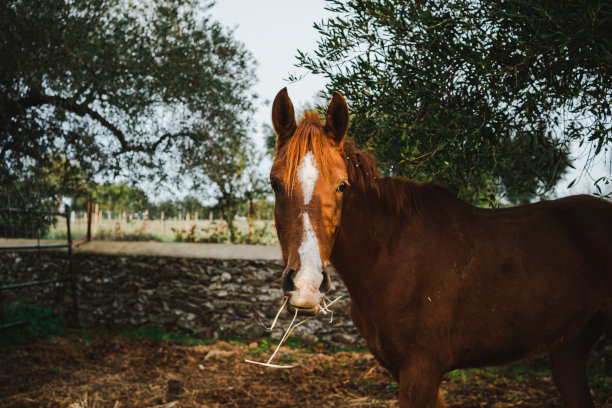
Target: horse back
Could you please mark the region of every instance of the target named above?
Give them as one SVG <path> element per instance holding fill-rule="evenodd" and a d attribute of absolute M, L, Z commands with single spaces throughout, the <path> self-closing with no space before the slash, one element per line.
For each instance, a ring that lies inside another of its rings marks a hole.
<path fill-rule="evenodd" d="M 463 260 L 460 276 L 447 274 L 453 288 L 447 294 L 452 301 L 445 306 L 450 310 L 448 323 L 455 338 L 451 342 L 457 354 L 455 364 L 459 366 L 504 363 L 539 353 L 578 333 L 596 312 L 607 309 L 612 285 L 612 203 L 589 196 L 576 196 L 563 199 L 493 211 L 479 212 L 464 225 L 471 235 L 471 244 L 455 246 L 455 257 Z M 468 256 L 458 254 L 465 250 Z"/>

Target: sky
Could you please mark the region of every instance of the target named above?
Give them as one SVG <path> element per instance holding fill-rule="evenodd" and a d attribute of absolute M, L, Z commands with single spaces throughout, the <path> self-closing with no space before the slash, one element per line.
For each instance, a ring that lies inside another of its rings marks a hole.
<path fill-rule="evenodd" d="M 286 86 L 296 109 L 307 104 L 314 102 L 318 92 L 323 89 L 327 81 L 323 76 L 314 75 L 295 67 L 297 51 L 311 52 L 315 50 L 319 35 L 313 27 L 313 22 L 319 22 L 331 16 L 325 9 L 325 0 L 217 0 L 217 4 L 210 10 L 212 17 L 223 25 L 234 29 L 234 37 L 244 44 L 258 62 L 257 72 L 258 80 L 255 91 L 260 96 L 255 116 L 257 133 L 255 138 L 258 145 L 263 146 L 263 137 L 261 131 L 263 123 L 271 124 L 271 103 L 279 90 Z M 571 171 L 560 181 L 555 190 L 556 197 L 561 197 L 573 194 L 590 194 L 594 192 L 593 181 L 599 177 L 610 172 L 610 156 L 607 161 L 599 159 L 587 175 L 583 170 L 586 156 L 584 149 L 574 145 L 572 155 L 577 158 L 574 164 L 577 169 Z M 306 74 L 304 78 L 294 83 L 286 82 L 290 73 Z M 572 188 L 566 188 L 575 177 L 581 177 Z M 604 186 L 603 193 L 612 192 L 612 186 Z"/>
<path fill-rule="evenodd" d="M 321 0 L 217 0 L 217 4 L 210 11 L 213 18 L 226 26 L 234 29 L 234 37 L 243 43 L 254 56 L 258 63 L 257 74 L 259 80 L 255 90 L 260 98 L 256 112 L 257 130 L 261 129 L 263 123 L 271 124 L 271 104 L 277 92 L 286 86 L 296 109 L 314 101 L 316 94 L 326 85 L 326 79 L 322 76 L 309 74 L 305 71 L 295 67 L 297 51 L 314 51 L 319 36 L 313 25 L 331 14 L 324 9 L 325 2 Z M 302 79 L 294 83 L 289 83 L 287 79 L 290 73 L 306 74 Z"/>

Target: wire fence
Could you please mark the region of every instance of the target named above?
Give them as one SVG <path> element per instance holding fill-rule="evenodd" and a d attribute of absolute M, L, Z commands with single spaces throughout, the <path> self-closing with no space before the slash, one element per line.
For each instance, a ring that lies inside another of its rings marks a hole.
<path fill-rule="evenodd" d="M 40 279 L 7 283 L 0 285 L 0 294 L 10 291 L 39 286 L 53 286 L 62 284 L 64 291 L 69 284 L 72 301 L 72 313 L 76 322 L 78 318 L 77 277 L 74 269 L 72 252 L 73 244 L 71 230 L 71 212 L 68 206 L 64 212 L 45 212 L 6 207 L 0 207 L 0 222 L 4 230 L 5 241 L 0 246 L 0 251 L 13 252 L 23 252 L 31 254 L 36 251 L 66 248 L 66 266 L 63 276 L 52 279 Z M 57 223 L 57 217 L 65 219 L 66 230 L 65 243 L 41 243 L 41 236 L 48 226 Z M 4 322 L 4 316 L 0 316 L 1 322 L 0 329 L 8 329 L 26 325 L 26 321 Z M 41 275 L 40 271 L 32 271 L 32 276 Z M 3 282 L 7 281 L 8 276 L 3 276 Z M 14 240 L 23 237 L 31 239 Z"/>

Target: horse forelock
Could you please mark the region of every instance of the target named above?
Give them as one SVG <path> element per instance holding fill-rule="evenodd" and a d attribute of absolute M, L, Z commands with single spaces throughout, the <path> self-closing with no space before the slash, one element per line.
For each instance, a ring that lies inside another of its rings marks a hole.
<path fill-rule="evenodd" d="M 357 148 L 351 139 L 346 139 L 341 152 L 351 187 L 363 193 L 372 193 L 388 207 L 400 215 L 415 211 L 421 212 L 428 208 L 439 208 L 446 203 L 458 201 L 449 191 L 438 185 L 430 183 L 422 183 L 402 178 L 385 176 L 377 169 L 378 163 L 374 156 L 368 152 Z M 279 151 L 276 159 L 284 163 L 282 178 L 290 196 L 298 180 L 298 169 L 307 152 L 311 152 L 318 168 L 322 170 L 335 161 L 329 159 L 333 153 L 333 148 L 325 133 L 324 126 L 315 112 L 304 112 L 304 116 L 293 135 Z"/>
<path fill-rule="evenodd" d="M 324 126 L 320 121 L 316 113 L 308 112 L 304 112 L 304 116 L 298 125 L 293 135 L 278 152 L 277 159 L 284 163 L 285 167 L 282 175 L 283 183 L 286 187 L 289 194 L 291 196 L 298 178 L 298 169 L 305 155 L 309 152 L 311 152 L 318 168 L 326 168 L 330 162 L 329 158 L 332 153 L 329 141 L 324 133 Z"/>

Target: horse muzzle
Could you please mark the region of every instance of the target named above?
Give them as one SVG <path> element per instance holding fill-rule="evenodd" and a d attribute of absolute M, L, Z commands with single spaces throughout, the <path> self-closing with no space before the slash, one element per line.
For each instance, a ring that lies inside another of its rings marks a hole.
<path fill-rule="evenodd" d="M 289 300 L 287 303 L 286 307 L 287 311 L 291 313 L 291 314 L 295 314 L 296 310 L 297 310 L 299 316 L 314 316 L 318 315 L 321 309 L 321 307 L 317 304 L 316 306 L 308 308 L 294 306 Z"/>
<path fill-rule="evenodd" d="M 282 283 L 282 288 L 285 296 L 288 297 L 287 310 L 291 313 L 295 313 L 296 309 L 300 315 L 309 316 L 316 316 L 320 310 L 320 304 L 324 296 L 330 288 L 331 282 L 329 274 L 325 268 L 319 271 L 307 270 L 302 270 L 298 273 L 293 269 L 288 268 L 283 272 Z"/>

